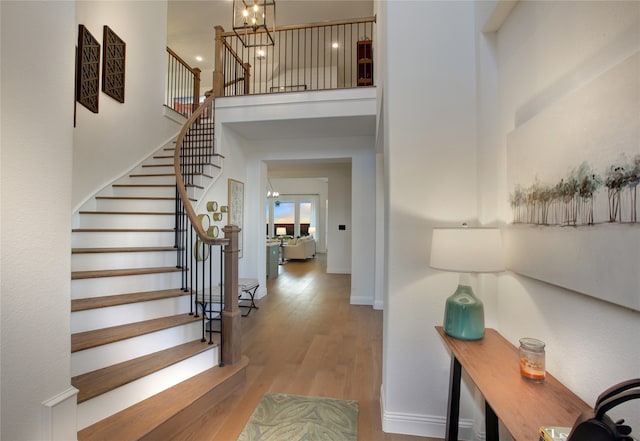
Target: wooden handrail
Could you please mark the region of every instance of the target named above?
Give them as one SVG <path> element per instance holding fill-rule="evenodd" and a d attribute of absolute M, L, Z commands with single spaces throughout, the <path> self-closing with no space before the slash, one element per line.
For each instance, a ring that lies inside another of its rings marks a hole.
<path fill-rule="evenodd" d="M 184 206 L 187 215 L 199 239 L 204 243 L 210 245 L 224 245 L 228 244 L 228 240 L 215 238 L 208 236 L 197 216 L 192 206 L 184 184 L 184 179 L 182 174 L 180 161 L 182 145 L 185 137 L 188 131 L 191 127 L 202 115 L 204 111 L 215 100 L 215 95 L 210 94 L 191 116 L 183 126 L 177 138 L 174 157 L 174 165 L 177 189 Z"/>
<path fill-rule="evenodd" d="M 224 84 L 224 86 L 225 88 L 231 86 L 232 86 L 240 82 L 245 81 L 245 79 L 244 77 L 240 77 L 240 78 L 235 79 L 228 82 Z"/>
<path fill-rule="evenodd" d="M 243 64 L 243 62 L 240 56 L 234 51 L 229 43 L 224 39 L 222 39 L 222 44 L 226 47 L 228 51 L 238 64 Z M 231 34 L 234 35 L 236 34 Z"/>
<path fill-rule="evenodd" d="M 357 18 L 356 19 L 336 20 L 319 22 L 304 24 L 280 25 L 269 29 L 270 32 L 274 32 L 292 30 L 296 30 L 315 27 L 327 27 L 332 26 L 365 23 L 369 23 L 371 22 L 376 23 L 376 15 L 371 17 Z M 237 35 L 232 31 L 220 33 L 222 37 L 230 37 Z M 265 29 L 259 28 L 255 33 L 265 33 Z"/>
<path fill-rule="evenodd" d="M 167 46 L 166 49 L 169 54 L 170 54 L 179 62 L 186 68 L 190 71 L 193 72 L 197 69 L 199 73 L 200 71 L 201 70 L 197 68 L 193 68 L 185 61 L 171 49 Z"/>
<path fill-rule="evenodd" d="M 241 348 L 241 314 L 238 303 L 238 274 L 239 238 L 240 228 L 235 225 L 228 225 L 223 228 L 225 238 L 215 238 L 208 235 L 196 214 L 186 190 L 184 177 L 182 173 L 182 148 L 189 130 L 200 121 L 204 121 L 205 111 L 209 109 L 208 119 L 213 120 L 213 105 L 216 94 L 210 93 L 184 124 L 177 138 L 174 159 L 174 167 L 176 178 L 176 188 L 185 213 L 197 238 L 206 245 L 223 245 L 224 263 L 224 275 L 221 280 L 223 288 L 222 296 L 221 325 L 221 359 L 220 366 L 237 363 L 242 359 Z M 203 280 L 202 294 L 203 298 L 203 342 L 205 333 L 206 308 L 204 298 L 207 287 Z M 209 278 L 209 292 L 211 292 L 213 280 Z M 187 248 L 191 250 L 191 238 L 189 238 Z M 197 277 L 195 290 L 196 296 L 198 291 Z M 209 304 L 210 306 L 212 298 L 210 293 Z M 176 232 L 179 226 L 176 222 Z M 197 272 L 197 261 L 195 267 Z M 212 341 L 210 336 L 210 345 Z"/>
<path fill-rule="evenodd" d="M 191 92 L 192 96 L 191 111 L 187 113 L 185 109 L 180 109 L 179 113 L 181 113 L 185 116 L 194 112 L 199 104 L 201 77 L 201 69 L 192 67 L 169 47 L 166 47 L 167 52 L 172 60 L 176 62 L 176 66 L 181 66 L 180 69 L 184 68 L 184 76 L 179 72 L 172 71 L 172 62 L 169 63 L 170 69 L 167 80 L 167 102 L 164 104 L 176 110 L 170 101 L 169 97 L 173 98 L 177 98 L 176 94 L 181 93 L 184 86 L 188 86 L 190 81 L 192 81 L 190 94 Z M 181 78 L 180 84 L 174 89 L 176 85 L 172 79 Z M 185 72 L 190 72 L 190 76 Z"/>

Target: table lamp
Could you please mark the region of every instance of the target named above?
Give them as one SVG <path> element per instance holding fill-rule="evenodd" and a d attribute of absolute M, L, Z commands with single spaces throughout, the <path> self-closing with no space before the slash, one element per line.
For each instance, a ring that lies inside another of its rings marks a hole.
<path fill-rule="evenodd" d="M 276 230 L 276 234 L 279 238 L 280 236 L 280 246 L 283 246 L 284 237 L 282 237 L 286 235 L 286 227 L 277 227 Z"/>
<path fill-rule="evenodd" d="M 456 291 L 446 301 L 443 326 L 446 333 L 452 337 L 463 340 L 478 340 L 484 338 L 484 308 L 481 300 L 476 297 L 470 285 L 468 273 L 500 272 L 504 270 L 500 230 L 496 228 L 433 228 L 430 264 L 432 268 L 461 273 Z"/>

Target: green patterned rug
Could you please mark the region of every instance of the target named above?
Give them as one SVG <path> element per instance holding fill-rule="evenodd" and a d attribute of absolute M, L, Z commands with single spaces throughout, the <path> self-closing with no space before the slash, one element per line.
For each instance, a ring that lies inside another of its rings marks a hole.
<path fill-rule="evenodd" d="M 262 398 L 240 435 L 237 441 L 357 441 L 358 402 L 328 398 L 266 393 Z"/>

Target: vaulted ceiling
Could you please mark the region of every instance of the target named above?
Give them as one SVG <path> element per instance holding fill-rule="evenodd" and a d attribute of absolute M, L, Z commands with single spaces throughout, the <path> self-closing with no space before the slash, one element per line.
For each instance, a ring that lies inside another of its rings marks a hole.
<path fill-rule="evenodd" d="M 221 25 L 227 31 L 232 31 L 232 18 L 233 0 L 169 0 L 168 12 L 167 45 L 193 67 L 199 67 L 202 71 L 202 88 L 210 88 L 212 81 L 214 49 L 214 26 Z M 359 118 L 330 118 L 264 123 L 256 122 L 236 123 L 230 127 L 249 140 L 257 139 L 258 135 L 262 139 L 311 137 L 332 136 L 359 136 L 372 135 L 375 131 L 375 117 L 361 117 Z M 276 25 L 305 24 L 373 16 L 373 0 L 276 0 Z M 294 161 L 296 171 L 308 166 L 310 175 L 315 175 L 313 169 L 330 167 L 343 166 L 351 160 L 343 159 L 308 161 Z M 279 170 L 282 177 L 282 171 L 292 167 L 291 161 L 269 161 L 269 170 Z M 204 59 L 200 62 L 195 60 L 197 55 Z"/>
<path fill-rule="evenodd" d="M 199 67 L 203 72 L 203 87 L 209 86 L 212 78 L 214 50 L 214 26 L 221 25 L 227 31 L 232 31 L 232 18 L 233 0 L 169 0 L 168 12 L 167 45 L 193 67 Z M 276 0 L 276 25 L 303 24 L 354 18 L 369 17 L 373 15 L 373 0 Z M 202 57 L 202 62 L 196 61 L 197 56 Z"/>

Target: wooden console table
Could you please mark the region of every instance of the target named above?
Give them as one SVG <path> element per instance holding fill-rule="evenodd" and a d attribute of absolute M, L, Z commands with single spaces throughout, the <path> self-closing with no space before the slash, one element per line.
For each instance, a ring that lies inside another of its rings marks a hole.
<path fill-rule="evenodd" d="M 562 426 L 571 427 L 581 413 L 590 409 L 588 405 L 547 372 L 545 381 L 541 383 L 533 383 L 522 378 L 519 371 L 519 354 L 516 348 L 493 329 L 486 329 L 484 339 L 476 341 L 465 341 L 456 339 L 446 335 L 442 326 L 435 327 L 451 354 L 451 364 L 446 433 L 446 441 L 457 441 L 459 412 L 461 369 L 465 370 L 485 399 L 486 423 L 486 441 L 495 441 L 499 440 L 498 427 L 499 419 L 511 435 L 517 441 L 530 441 L 537 440 L 540 426 Z"/>

